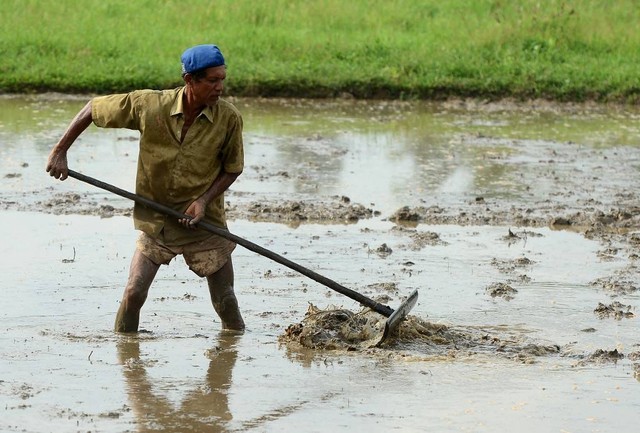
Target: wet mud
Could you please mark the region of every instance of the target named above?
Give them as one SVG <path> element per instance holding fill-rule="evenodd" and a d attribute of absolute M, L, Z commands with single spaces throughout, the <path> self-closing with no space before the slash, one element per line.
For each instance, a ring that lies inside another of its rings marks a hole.
<path fill-rule="evenodd" d="M 57 184 L 42 173 L 47 151 L 74 112 L 52 99 L 2 102 L 0 136 L 3 141 L 0 196 L 1 238 L 17 249 L 2 263 L 7 304 L 2 317 L 0 396 L 6 416 L 0 427 L 4 431 L 324 431 L 326 419 L 336 420 L 336 430 L 471 431 L 507 431 L 516 421 L 526 431 L 627 431 L 629 417 L 637 412 L 637 389 L 640 384 L 640 345 L 637 341 L 640 235 L 638 113 L 615 107 L 504 102 L 452 101 L 429 107 L 407 103 L 341 101 L 235 101 L 247 119 L 247 168 L 226 196 L 230 230 L 310 267 L 392 308 L 418 287 L 420 302 L 385 345 L 377 346 L 386 318 L 292 272 L 240 248 L 234 254 L 238 294 L 249 330 L 243 335 L 216 334 L 219 327 L 204 286 L 177 260 L 161 271 L 143 311 L 143 331 L 135 337 L 110 332 L 134 243 L 131 203 L 70 180 Z M 135 138 L 128 132 L 93 132 L 76 146 L 74 168 L 132 191 L 135 168 Z"/>
<path fill-rule="evenodd" d="M 494 333 L 479 329 L 454 327 L 427 321 L 410 314 L 384 342 L 380 344 L 385 318 L 367 309 L 354 313 L 348 310 L 327 308 L 323 310 L 311 305 L 301 323 L 289 326 L 278 340 L 283 344 L 300 346 L 307 349 L 322 350 L 364 351 L 370 356 L 387 356 L 391 353 L 416 360 L 467 358 L 477 355 L 502 357 L 524 363 L 533 363 L 538 356 L 557 355 L 562 351 L 558 345 L 542 345 L 534 342 L 516 341 L 510 338 L 501 338 Z"/>

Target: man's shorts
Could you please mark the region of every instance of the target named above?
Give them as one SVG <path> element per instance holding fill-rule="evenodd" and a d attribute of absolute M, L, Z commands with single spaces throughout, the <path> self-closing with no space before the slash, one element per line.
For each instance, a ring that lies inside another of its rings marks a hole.
<path fill-rule="evenodd" d="M 229 259 L 232 251 L 235 249 L 236 244 L 220 236 L 214 235 L 202 241 L 195 242 L 179 246 L 168 246 L 142 232 L 136 242 L 137 249 L 144 255 L 156 264 L 169 264 L 172 259 L 181 254 L 190 269 L 200 277 L 204 277 L 212 274 L 219 270 Z"/>

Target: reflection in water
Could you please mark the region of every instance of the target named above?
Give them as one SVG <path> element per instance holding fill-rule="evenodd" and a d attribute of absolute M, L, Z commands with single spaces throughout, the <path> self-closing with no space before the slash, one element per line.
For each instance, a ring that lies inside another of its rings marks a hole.
<path fill-rule="evenodd" d="M 442 183 L 439 188 L 442 193 L 456 193 L 460 194 L 471 189 L 472 184 L 473 186 L 474 177 L 468 167 L 458 167 L 454 169 Z"/>
<path fill-rule="evenodd" d="M 162 390 L 161 384 L 154 384 L 145 369 L 152 360 L 146 360 L 140 356 L 140 338 L 128 338 L 119 342 L 117 348 L 120 362 L 123 366 L 123 371 L 130 403 L 134 413 L 139 432 L 192 432 L 215 433 L 225 431 L 227 425 L 232 419 L 228 402 L 228 391 L 232 382 L 232 373 L 237 357 L 236 346 L 241 335 L 227 332 L 221 332 L 218 339 L 218 346 L 209 351 L 210 361 L 203 384 L 197 386 L 183 398 L 177 408 Z"/>

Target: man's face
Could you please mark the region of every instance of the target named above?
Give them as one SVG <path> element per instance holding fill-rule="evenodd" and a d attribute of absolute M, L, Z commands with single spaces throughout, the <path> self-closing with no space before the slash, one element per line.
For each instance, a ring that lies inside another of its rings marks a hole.
<path fill-rule="evenodd" d="M 199 79 L 194 77 L 191 82 L 193 96 L 198 104 L 213 106 L 217 103 L 223 91 L 223 82 L 226 77 L 226 66 L 218 66 L 206 69 L 206 73 L 204 77 Z"/>

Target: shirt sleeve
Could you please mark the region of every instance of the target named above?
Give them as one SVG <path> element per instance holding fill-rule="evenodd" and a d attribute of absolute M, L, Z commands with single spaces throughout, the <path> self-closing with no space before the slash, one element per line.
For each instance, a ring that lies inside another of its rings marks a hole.
<path fill-rule="evenodd" d="M 93 122 L 97 127 L 112 128 L 123 128 L 139 130 L 139 121 L 135 104 L 135 92 L 124 94 L 118 94 L 96 97 L 92 99 L 92 112 Z"/>

